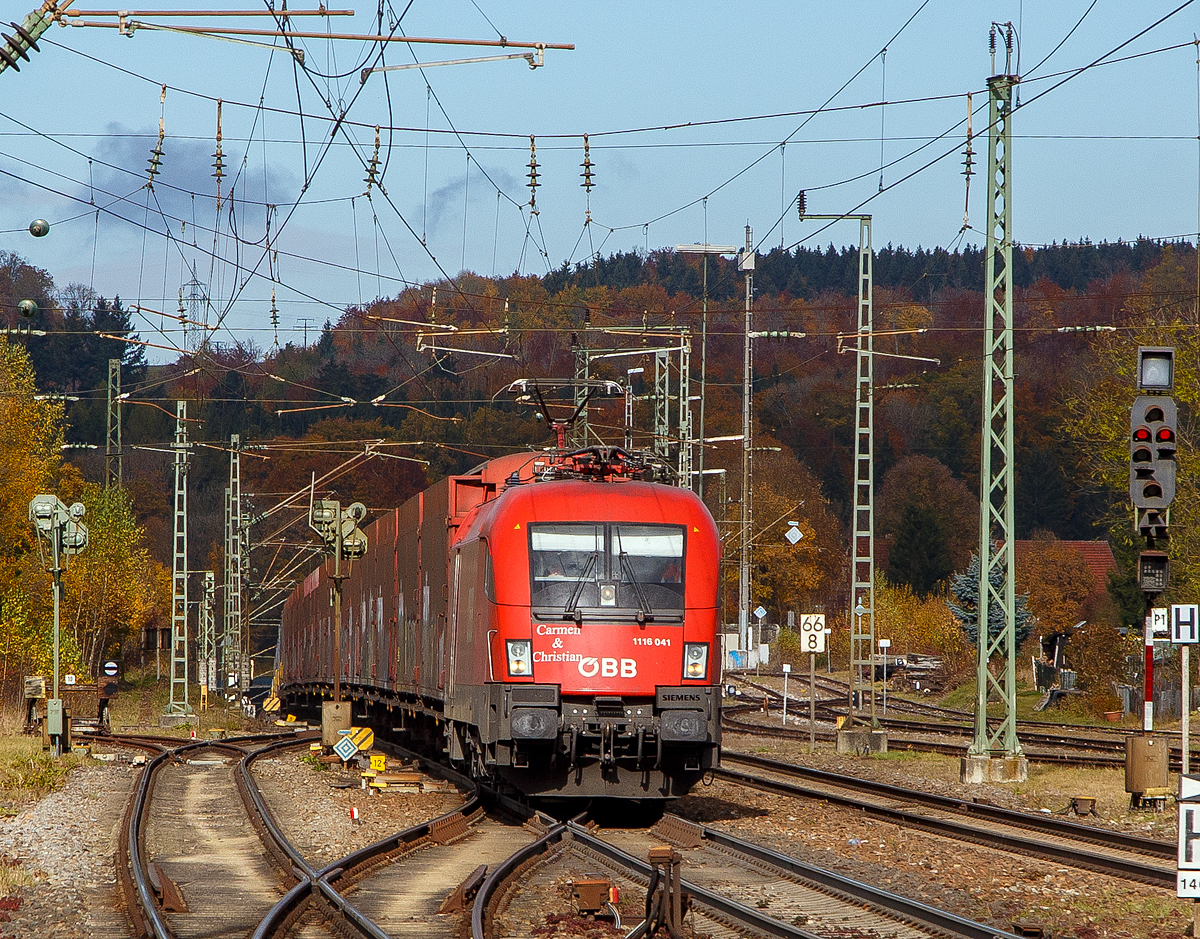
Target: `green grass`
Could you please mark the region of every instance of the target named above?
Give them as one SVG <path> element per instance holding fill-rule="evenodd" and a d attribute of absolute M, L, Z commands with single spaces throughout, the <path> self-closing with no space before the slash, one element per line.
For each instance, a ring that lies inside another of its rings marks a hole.
<path fill-rule="evenodd" d="M 81 763 L 83 758 L 75 754 L 67 753 L 59 760 L 54 760 L 42 749 L 40 737 L 22 736 L 0 736 L 0 797 L 10 802 L 16 801 L 20 802 L 39 797 L 61 786 L 70 771 Z"/>
<path fill-rule="evenodd" d="M 889 750 L 885 752 L 876 752 L 871 754 L 871 758 L 893 762 L 927 762 L 929 754 L 927 753 L 904 749 L 905 750 Z"/>
<path fill-rule="evenodd" d="M 156 678 L 154 665 L 126 672 L 117 697 L 110 706 L 110 725 L 117 734 L 127 727 L 148 727 L 153 734 L 186 738 L 194 728 L 198 737 L 207 736 L 209 731 L 239 732 L 245 729 L 247 722 L 239 707 L 227 704 L 219 695 L 209 695 L 209 709 L 200 713 L 200 690 L 197 684 L 190 685 L 188 692 L 188 704 L 198 712 L 194 720 L 169 728 L 159 728 L 158 721 L 170 703 L 169 659 L 164 655 L 164 671 L 160 678 Z"/>
<path fill-rule="evenodd" d="M 0 862 L 0 896 L 9 896 L 18 892 L 18 888 L 30 886 L 36 881 L 29 871 L 17 861 L 6 859 Z"/>
<path fill-rule="evenodd" d="M 1064 703 L 1040 712 L 1033 710 L 1043 696 L 1041 692 L 1018 678 L 1016 698 L 1016 714 L 1018 720 L 1058 725 L 1067 723 L 1120 728 L 1121 724 L 1113 724 L 1091 710 L 1081 697 L 1071 697 Z M 948 692 L 935 702 L 944 707 L 974 712 L 977 684 L 972 678 Z M 988 708 L 989 716 L 998 717 L 1003 716 L 1003 707 L 1000 702 L 992 700 Z"/>

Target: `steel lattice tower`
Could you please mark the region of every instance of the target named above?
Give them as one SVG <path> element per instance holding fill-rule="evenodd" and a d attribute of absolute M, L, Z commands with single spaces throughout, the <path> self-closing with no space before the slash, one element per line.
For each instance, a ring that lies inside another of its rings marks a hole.
<path fill-rule="evenodd" d="M 245 680 L 243 672 L 243 612 L 242 608 L 243 548 L 241 520 L 240 465 L 240 435 L 231 435 L 230 450 L 230 470 L 226 518 L 226 530 L 224 626 L 222 640 L 222 672 L 225 677 L 233 676 L 237 686 L 241 688 Z"/>
<path fill-rule="evenodd" d="M 693 457 L 693 425 L 691 409 L 691 374 L 690 370 L 691 336 L 690 329 L 685 327 L 680 330 L 680 343 L 678 431 L 679 448 L 678 455 L 678 485 L 685 488 L 691 488 Z"/>
<path fill-rule="evenodd" d="M 216 636 L 214 614 L 215 578 L 212 571 L 204 571 L 203 575 L 204 581 L 204 591 L 200 606 L 198 633 L 198 680 L 201 686 L 207 687 L 209 691 L 218 690 L 216 662 Z"/>
<path fill-rule="evenodd" d="M 217 645 L 218 649 L 219 675 L 218 689 L 223 693 L 228 686 L 229 653 L 226 648 L 230 628 L 232 585 L 230 558 L 233 551 L 230 536 L 230 489 L 226 487 L 224 493 L 224 527 L 222 583 L 222 616 Z"/>
<path fill-rule="evenodd" d="M 834 221 L 857 218 L 860 228 L 858 276 L 858 309 L 856 343 L 856 379 L 853 530 L 850 604 L 848 611 L 850 630 L 850 725 L 854 726 L 856 710 L 868 709 L 872 728 L 878 726 L 875 716 L 873 651 L 875 647 L 874 611 L 875 538 L 874 521 L 874 417 L 873 266 L 872 215 L 854 215 L 810 214 L 804 211 L 802 201 L 800 219 Z M 868 682 L 864 675 L 864 668 L 871 675 Z"/>
<path fill-rule="evenodd" d="M 589 378 L 591 357 L 587 342 L 586 324 L 581 333 L 581 343 L 575 347 L 575 368 L 573 398 L 574 405 L 577 409 L 586 402 L 590 391 L 587 383 Z M 569 431 L 568 438 L 572 449 L 580 449 L 589 445 L 589 434 L 588 407 L 584 406 Z"/>
<path fill-rule="evenodd" d="M 105 465 L 106 471 L 105 488 L 119 487 L 123 484 L 122 463 L 122 446 L 121 441 L 122 433 L 120 399 L 121 359 L 108 359 L 108 397 Z"/>
<path fill-rule="evenodd" d="M 170 700 L 166 711 L 167 715 L 186 715 L 193 713 L 188 700 L 188 642 L 187 473 L 189 444 L 187 439 L 186 414 L 186 401 L 177 401 L 177 424 L 173 448 L 175 452 L 173 584 Z"/>
<path fill-rule="evenodd" d="M 661 349 L 655 352 L 654 418 L 653 449 L 655 455 L 665 463 L 669 462 L 670 434 L 670 383 L 669 350 Z"/>
<path fill-rule="evenodd" d="M 742 473 L 740 503 L 739 597 L 738 606 L 739 650 L 750 649 L 750 612 L 752 600 L 752 543 L 753 509 L 752 485 L 753 471 L 753 334 L 752 325 L 753 275 L 756 259 L 752 244 L 751 227 L 746 225 L 745 250 L 739 256 L 739 266 L 745 275 L 743 393 L 742 426 Z"/>
<path fill-rule="evenodd" d="M 997 74 L 988 79 L 989 97 L 988 217 L 986 267 L 980 527 L 977 686 L 974 738 L 967 757 L 1021 759 L 1022 753 L 1016 730 L 1016 692 L 1015 589 L 1013 332 L 1011 204 L 1011 133 L 1012 89 L 1018 78 L 1010 74 Z M 989 731 L 987 704 L 992 691 L 999 695 L 1004 713 Z M 1003 658 L 1003 672 L 998 679 L 989 671 L 989 661 L 998 653 Z M 993 613 L 998 613 L 1002 622 L 994 623 Z"/>
<path fill-rule="evenodd" d="M 859 708 L 864 707 L 868 694 L 871 725 L 875 725 L 873 652 L 875 645 L 874 632 L 874 533 L 873 360 L 873 264 L 871 216 L 860 216 L 856 380 L 853 535 L 852 549 L 851 632 L 851 718 L 853 723 L 855 691 Z M 864 681 L 864 668 L 870 671 L 870 682 Z"/>

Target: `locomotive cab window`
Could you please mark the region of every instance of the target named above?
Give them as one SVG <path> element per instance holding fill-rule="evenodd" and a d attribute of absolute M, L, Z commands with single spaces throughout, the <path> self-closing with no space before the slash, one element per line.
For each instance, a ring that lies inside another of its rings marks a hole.
<path fill-rule="evenodd" d="M 531 603 L 535 617 L 543 619 L 680 621 L 684 607 L 684 582 L 685 538 L 683 526 L 624 523 L 589 523 L 531 524 L 530 533 Z"/>

